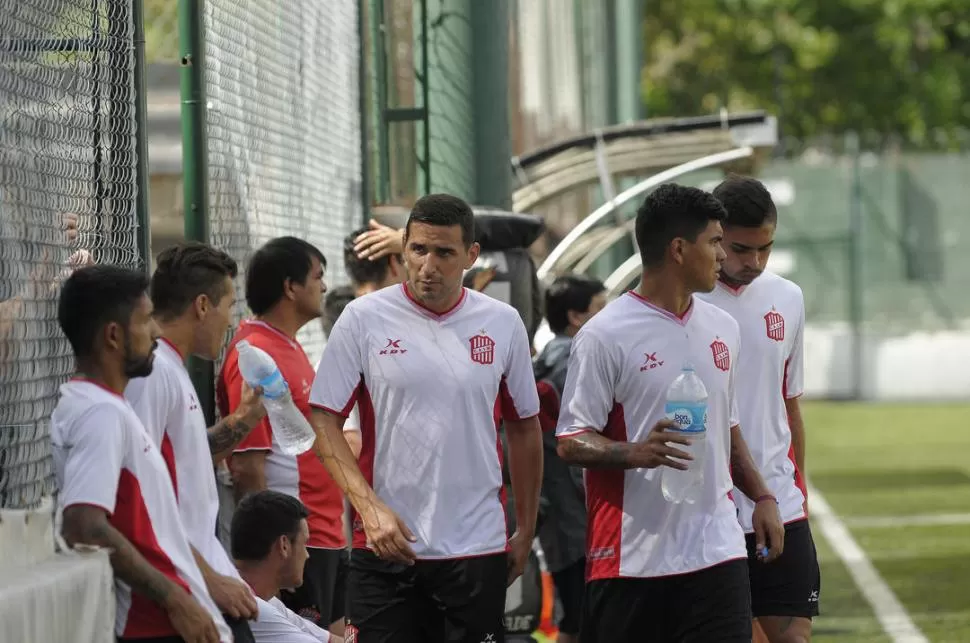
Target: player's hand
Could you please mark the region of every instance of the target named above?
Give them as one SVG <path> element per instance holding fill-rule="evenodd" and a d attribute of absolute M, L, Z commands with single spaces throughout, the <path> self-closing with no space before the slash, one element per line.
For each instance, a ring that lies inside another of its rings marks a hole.
<path fill-rule="evenodd" d="M 382 224 L 372 218 L 368 225 L 370 229 L 360 234 L 355 240 L 354 250 L 361 259 L 367 258 L 374 260 L 389 255 L 403 255 L 404 243 L 404 229 L 399 230 Z"/>
<path fill-rule="evenodd" d="M 187 643 L 220 643 L 219 632 L 212 617 L 194 598 L 179 587 L 171 591 L 167 599 L 165 608 L 173 627 L 181 638 Z"/>
<path fill-rule="evenodd" d="M 524 573 L 532 547 L 532 539 L 516 531 L 508 541 L 509 548 L 508 557 L 508 569 L 507 586 L 509 586 L 519 577 Z"/>
<path fill-rule="evenodd" d="M 417 556 L 409 544 L 416 542 L 416 538 L 401 518 L 383 503 L 378 500 L 374 502 L 370 511 L 367 511 L 363 524 L 368 544 L 374 553 L 381 559 L 411 565 Z"/>
<path fill-rule="evenodd" d="M 255 620 L 258 615 L 258 607 L 253 593 L 245 583 L 233 578 L 216 574 L 207 584 L 210 594 L 213 600 L 223 613 L 235 618 L 243 618 L 249 620 Z"/>
<path fill-rule="evenodd" d="M 667 430 L 679 426 L 673 420 L 665 418 L 656 423 L 647 438 L 634 446 L 634 463 L 636 468 L 654 468 L 660 466 L 666 466 L 680 470 L 688 470 L 687 462 L 679 462 L 673 458 L 690 462 L 694 458 L 686 451 L 667 445 L 670 443 L 688 446 L 693 442 L 681 432 Z"/>
<path fill-rule="evenodd" d="M 777 501 L 773 498 L 768 497 L 755 504 L 752 518 L 752 522 L 756 538 L 756 554 L 764 562 L 772 562 L 782 554 L 784 548 L 785 528 L 779 512 Z M 768 552 L 766 556 L 762 554 L 767 546 Z"/>
<path fill-rule="evenodd" d="M 266 415 L 266 411 L 263 404 L 262 395 L 263 391 L 261 387 L 252 388 L 243 380 L 241 387 L 241 393 L 240 402 L 236 410 L 237 417 L 245 424 L 251 428 L 255 427 Z"/>

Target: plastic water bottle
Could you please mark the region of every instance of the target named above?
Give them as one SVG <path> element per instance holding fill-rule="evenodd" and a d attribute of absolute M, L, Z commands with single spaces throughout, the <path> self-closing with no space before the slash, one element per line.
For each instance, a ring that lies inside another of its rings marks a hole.
<path fill-rule="evenodd" d="M 263 402 L 275 437 L 285 455 L 299 455 L 309 450 L 315 442 L 315 434 L 307 419 L 293 402 L 289 387 L 272 357 L 264 351 L 242 339 L 237 344 L 239 370 L 244 380 L 252 387 L 263 387 Z"/>
<path fill-rule="evenodd" d="M 706 450 L 706 434 L 708 395 L 705 386 L 690 364 L 685 364 L 681 372 L 668 388 L 665 409 L 665 414 L 667 418 L 675 421 L 678 426 L 668 430 L 680 432 L 692 440 L 692 445 L 688 446 L 670 443 L 673 447 L 686 452 L 693 456 L 693 460 L 687 461 L 688 468 L 685 472 L 666 466 L 662 468 L 661 486 L 664 497 L 668 502 L 693 504 L 697 501 L 703 488 Z"/>

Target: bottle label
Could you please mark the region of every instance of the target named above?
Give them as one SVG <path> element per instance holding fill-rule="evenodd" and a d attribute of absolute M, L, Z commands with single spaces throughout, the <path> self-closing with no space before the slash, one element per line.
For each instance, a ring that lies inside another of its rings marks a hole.
<path fill-rule="evenodd" d="M 679 430 L 683 432 L 697 434 L 705 431 L 707 422 L 707 404 L 702 402 L 700 403 L 689 403 L 667 402 L 665 406 L 665 416 L 670 419 L 674 420 L 679 426 Z"/>

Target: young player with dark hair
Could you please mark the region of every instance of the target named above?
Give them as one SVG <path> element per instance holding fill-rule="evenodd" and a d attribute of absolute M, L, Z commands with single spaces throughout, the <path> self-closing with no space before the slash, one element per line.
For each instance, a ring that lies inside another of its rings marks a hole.
<path fill-rule="evenodd" d="M 747 540 L 753 616 L 770 643 L 807 643 L 811 638 L 812 618 L 818 615 L 820 573 L 815 547 L 805 508 L 805 435 L 798 399 L 803 389 L 803 340 L 805 313 L 801 289 L 792 282 L 765 269 L 773 245 L 778 214 L 770 194 L 763 184 L 750 177 L 730 176 L 712 192 L 729 213 L 723 225 L 725 255 L 716 289 L 699 297 L 728 312 L 739 324 L 743 348 L 737 361 L 738 376 L 743 383 L 737 394 L 741 427 L 755 463 L 778 502 L 786 532 L 784 555 L 768 566 L 757 560 L 751 501 L 742 494 L 733 495 Z"/>
<path fill-rule="evenodd" d="M 222 610 L 238 643 L 253 639 L 247 621 L 256 617 L 256 603 L 216 535 L 219 501 L 213 465 L 222 459 L 266 415 L 257 393 L 247 390 L 235 412 L 209 429 L 186 365 L 187 356 L 194 355 L 207 360 L 217 359 L 223 347 L 235 298 L 233 279 L 237 273 L 237 263 L 224 252 L 198 242 L 186 242 L 164 249 L 157 258 L 150 289 L 156 322 L 161 330 L 160 342 L 154 353 L 154 367 L 150 376 L 131 380 L 124 394 L 165 458 L 178 501 L 180 513 L 196 559 L 213 599 Z"/>
<path fill-rule="evenodd" d="M 739 344 L 739 326 L 727 313 L 694 297 L 694 293 L 713 290 L 724 253 L 721 247 L 724 208 L 712 195 L 696 188 L 665 184 L 649 195 L 637 212 L 635 231 L 643 268 L 640 286 L 615 300 L 583 326 L 573 341 L 558 427 L 559 452 L 565 461 L 585 467 L 588 514 L 587 581 L 581 639 L 583 643 L 640 641 L 689 643 L 749 643 L 752 631 L 747 561 L 744 538 L 730 494 L 734 485 L 755 502 L 753 520 L 759 548 L 769 546 L 768 561 L 782 554 L 784 533 L 776 502 L 753 462 L 739 428 L 735 396 L 735 373 Z M 689 364 L 707 387 L 707 404 L 704 467 L 699 496 L 693 504 L 668 502 L 662 491 L 663 466 L 686 471 L 694 459 L 680 447 L 691 443 L 665 415 L 666 394 L 672 382 Z"/>

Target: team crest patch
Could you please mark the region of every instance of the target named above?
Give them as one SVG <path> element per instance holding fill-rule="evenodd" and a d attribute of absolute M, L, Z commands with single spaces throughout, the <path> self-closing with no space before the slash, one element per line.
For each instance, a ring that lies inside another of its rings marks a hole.
<path fill-rule="evenodd" d="M 773 309 L 765 314 L 766 332 L 769 339 L 780 342 L 784 340 L 785 326 L 784 316 Z"/>
<path fill-rule="evenodd" d="M 470 355 L 472 360 L 477 363 L 485 365 L 489 365 L 493 363 L 495 342 L 483 332 L 469 339 L 470 347 Z"/>
<path fill-rule="evenodd" d="M 730 355 L 728 345 L 719 339 L 715 339 L 710 345 L 712 353 L 714 364 L 717 368 L 723 371 L 728 371 L 730 367 Z"/>

